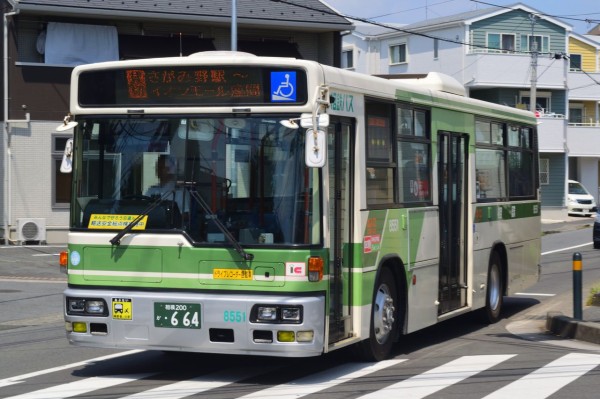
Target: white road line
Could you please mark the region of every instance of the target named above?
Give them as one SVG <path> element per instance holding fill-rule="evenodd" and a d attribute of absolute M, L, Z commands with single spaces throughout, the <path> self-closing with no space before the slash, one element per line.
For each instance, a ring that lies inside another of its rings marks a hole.
<path fill-rule="evenodd" d="M 326 389 L 372 373 L 400 363 L 408 359 L 394 359 L 372 363 L 354 363 L 346 364 L 321 372 L 283 384 L 279 385 L 247 395 L 240 397 L 246 399 L 256 398 L 283 399 L 291 399 L 300 398 Z"/>
<path fill-rule="evenodd" d="M 387 399 L 391 398 L 414 399 L 423 398 L 459 382 L 478 373 L 494 366 L 515 356 L 515 354 L 502 355 L 464 356 L 433 369 L 382 389 L 360 397 L 360 399 Z"/>
<path fill-rule="evenodd" d="M 485 399 L 511 399 L 519 397 L 531 399 L 539 399 L 546 398 L 583 375 L 596 367 L 600 364 L 600 355 L 596 354 L 574 353 L 570 353 L 523 377 L 500 389 L 485 397 Z"/>
<path fill-rule="evenodd" d="M 16 384 L 21 383 L 31 378 L 55 372 L 87 365 L 98 362 L 142 352 L 142 350 L 130 350 L 132 351 L 121 352 L 105 356 L 95 358 L 79 362 L 65 365 L 43 370 L 38 371 L 8 378 L 0 380 L 0 388 L 2 387 Z"/>
<path fill-rule="evenodd" d="M 588 246 L 593 244 L 593 242 L 587 242 L 589 243 L 582 244 L 575 246 L 550 251 L 544 252 L 541 253 L 542 256 L 550 254 L 555 253 L 566 251 L 583 247 Z"/>
<path fill-rule="evenodd" d="M 219 388 L 257 375 L 266 373 L 274 369 L 273 367 L 248 367 L 243 367 L 220 371 L 191 379 L 161 386 L 121 398 L 122 399 L 178 399 L 193 395 L 213 389 Z"/>
<path fill-rule="evenodd" d="M 5 399 L 61 399 L 86 394 L 86 393 L 134 381 L 148 377 L 157 373 L 147 373 L 143 374 L 118 375 L 98 377 L 94 377 L 78 380 L 70 383 L 58 385 L 21 395 L 11 397 Z"/>
<path fill-rule="evenodd" d="M 530 293 L 524 292 L 526 293 L 518 293 L 520 292 L 516 293 L 513 295 L 526 296 L 536 296 L 547 297 L 551 297 L 556 296 L 556 294 L 538 293 Z"/>

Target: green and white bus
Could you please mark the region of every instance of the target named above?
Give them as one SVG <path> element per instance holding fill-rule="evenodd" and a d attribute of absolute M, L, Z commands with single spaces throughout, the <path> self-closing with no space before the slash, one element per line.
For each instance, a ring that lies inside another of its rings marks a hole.
<path fill-rule="evenodd" d="M 75 67 L 72 76 L 70 113 L 58 130 L 75 129 L 62 164 L 73 176 L 68 252 L 64 258 L 69 285 L 64 294 L 67 337 L 71 344 L 94 347 L 298 357 L 316 356 L 354 344 L 367 359 L 384 359 L 401 336 L 477 309 L 492 323 L 499 319 L 504 297 L 537 282 L 540 258 L 540 211 L 536 120 L 532 113 L 468 98 L 442 75 L 407 81 L 368 76 L 304 60 L 260 57 L 242 53 L 207 52 L 186 57 L 112 62 Z"/>

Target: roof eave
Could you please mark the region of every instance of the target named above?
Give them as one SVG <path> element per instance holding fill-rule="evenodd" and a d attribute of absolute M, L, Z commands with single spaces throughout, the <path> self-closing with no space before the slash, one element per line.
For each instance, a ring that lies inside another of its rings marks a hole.
<path fill-rule="evenodd" d="M 159 14 L 149 11 L 120 11 L 119 15 L 115 17 L 115 10 L 111 9 L 85 8 L 59 6 L 61 7 L 36 5 L 34 6 L 21 4 L 16 2 L 13 9 L 22 11 L 50 15 L 73 16 L 82 16 L 98 18 L 123 19 L 133 19 L 160 21 L 176 21 L 182 23 L 193 23 L 204 22 L 227 25 L 231 24 L 231 17 L 225 16 L 197 15 L 167 14 L 163 13 Z M 322 32 L 341 31 L 351 30 L 353 27 L 351 23 L 337 23 L 329 21 L 320 23 L 283 20 L 277 20 L 264 18 L 249 18 L 238 15 L 237 20 L 238 26 L 245 27 L 253 26 L 270 27 L 281 27 L 283 23 L 287 28 L 305 29 Z"/>

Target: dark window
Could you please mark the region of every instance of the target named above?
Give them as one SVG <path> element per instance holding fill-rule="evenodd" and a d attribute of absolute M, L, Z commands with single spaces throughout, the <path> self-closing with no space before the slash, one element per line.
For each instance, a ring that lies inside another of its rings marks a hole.
<path fill-rule="evenodd" d="M 581 71 L 582 69 L 582 56 L 579 54 L 572 54 L 569 56 L 570 66 L 570 70 L 573 71 Z"/>
<path fill-rule="evenodd" d="M 397 145 L 399 202 L 406 204 L 427 202 L 431 200 L 430 147 L 430 135 L 428 123 L 429 115 L 427 110 L 414 109 L 404 106 L 398 106 L 397 111 L 398 126 L 397 133 Z"/>
<path fill-rule="evenodd" d="M 476 148 L 475 152 L 476 174 L 476 197 L 479 202 L 513 199 L 521 199 L 534 198 L 538 184 L 536 159 L 535 152 L 536 148 L 535 129 L 528 127 L 481 120 L 477 120 L 476 125 Z"/>
<path fill-rule="evenodd" d="M 393 156 L 392 136 L 394 119 L 393 116 L 393 104 L 385 103 L 367 102 L 366 107 L 366 120 L 367 124 L 366 135 L 367 172 L 366 176 L 367 180 L 367 204 L 374 205 L 390 204 L 394 203 L 394 173 L 396 166 Z"/>
<path fill-rule="evenodd" d="M 216 50 L 212 39 L 205 39 L 187 35 L 170 37 L 152 36 L 130 35 L 119 35 L 119 55 L 121 60 L 163 57 L 170 57 L 187 56 L 198 52 Z"/>
<path fill-rule="evenodd" d="M 61 208 L 65 207 L 69 207 L 71 192 L 72 173 L 61 173 L 60 168 L 67 140 L 72 136 L 62 136 L 54 135 L 52 138 L 52 152 L 51 156 L 52 162 L 51 167 L 53 175 L 52 198 L 52 206 Z"/>

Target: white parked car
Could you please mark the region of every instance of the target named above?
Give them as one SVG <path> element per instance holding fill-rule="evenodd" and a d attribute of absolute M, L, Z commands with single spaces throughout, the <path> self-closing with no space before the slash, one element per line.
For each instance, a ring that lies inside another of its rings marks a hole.
<path fill-rule="evenodd" d="M 581 183 L 573 180 L 568 180 L 568 194 L 567 198 L 568 214 L 571 215 L 576 215 L 589 216 L 594 214 L 597 210 L 596 203 L 594 198 Z"/>

